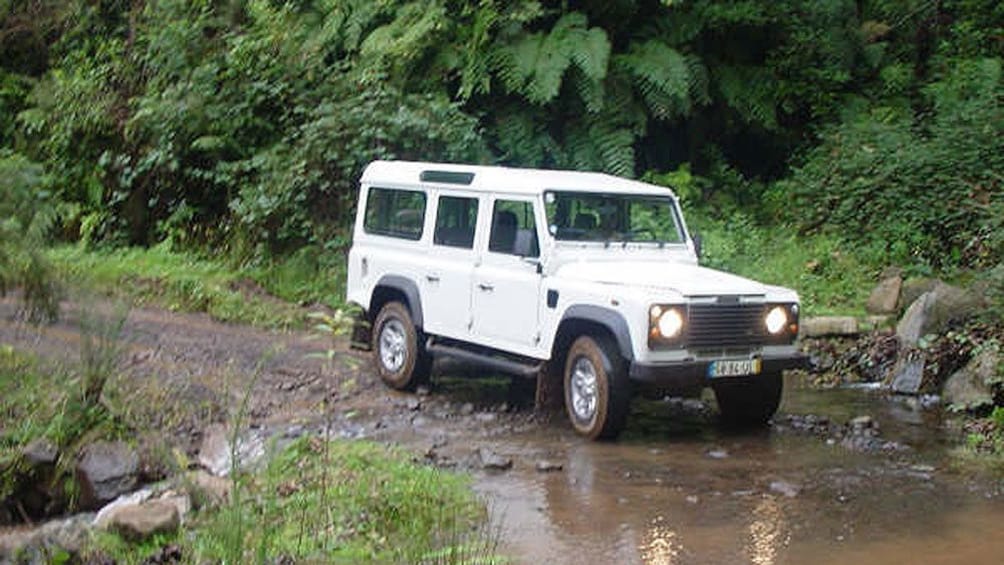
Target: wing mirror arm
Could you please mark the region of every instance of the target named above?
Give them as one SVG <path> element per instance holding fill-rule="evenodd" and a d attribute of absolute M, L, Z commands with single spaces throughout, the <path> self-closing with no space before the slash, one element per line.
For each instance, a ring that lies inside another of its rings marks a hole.
<path fill-rule="evenodd" d="M 691 237 L 695 254 L 698 260 L 700 260 L 702 256 L 702 237 L 700 233 L 694 232 Z"/>

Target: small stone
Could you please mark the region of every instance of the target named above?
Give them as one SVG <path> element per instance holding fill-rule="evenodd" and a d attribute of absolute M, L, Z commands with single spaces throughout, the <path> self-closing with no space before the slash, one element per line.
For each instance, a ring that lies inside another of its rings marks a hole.
<path fill-rule="evenodd" d="M 116 531 L 126 539 L 133 541 L 142 541 L 156 534 L 165 534 L 175 532 L 180 525 L 180 516 L 177 508 L 172 502 L 158 500 L 127 506 L 118 509 L 110 518 L 108 526 L 111 530 Z"/>
<path fill-rule="evenodd" d="M 495 422 L 498 418 L 498 414 L 491 412 L 481 412 L 483 413 L 478 413 L 475 417 L 476 420 L 482 423 L 488 423 Z"/>
<path fill-rule="evenodd" d="M 729 457 L 729 453 L 723 449 L 714 449 L 707 452 L 706 454 L 709 458 L 714 459 L 725 459 Z"/>
<path fill-rule="evenodd" d="M 465 416 L 473 414 L 474 410 L 474 405 L 471 403 L 464 403 L 460 409 L 460 413 Z"/>
<path fill-rule="evenodd" d="M 188 473 L 184 476 L 183 485 L 189 493 L 197 508 L 216 507 L 222 504 L 229 498 L 232 485 L 232 480 L 212 475 L 203 470 L 196 470 Z"/>
<path fill-rule="evenodd" d="M 871 416 L 867 415 L 864 415 L 853 418 L 849 423 L 850 427 L 855 430 L 874 429 L 878 427 Z"/>
<path fill-rule="evenodd" d="M 497 470 L 502 471 L 511 469 L 513 465 L 512 459 L 507 457 L 502 456 L 486 448 L 483 448 L 478 450 L 478 455 L 483 469 L 490 470 Z"/>
<path fill-rule="evenodd" d="M 416 388 L 416 395 L 420 397 L 426 397 L 430 395 L 430 391 L 429 387 L 423 385 Z"/>
<path fill-rule="evenodd" d="M 699 500 L 699 497 L 695 495 L 690 495 L 686 497 L 686 501 L 690 504 L 698 504 Z"/>
<path fill-rule="evenodd" d="M 421 401 L 417 398 L 409 398 L 406 403 L 407 409 L 411 411 L 417 411 L 421 409 Z"/>
<path fill-rule="evenodd" d="M 43 438 L 37 438 L 27 444 L 22 450 L 22 454 L 26 462 L 32 467 L 40 467 L 55 464 L 59 454 L 57 446 L 47 439 Z"/>
<path fill-rule="evenodd" d="M 537 471 L 542 473 L 562 471 L 564 466 L 559 462 L 547 460 L 541 460 L 536 463 L 535 467 Z"/>
<path fill-rule="evenodd" d="M 76 468 L 81 490 L 81 502 L 84 508 L 96 508 L 134 489 L 138 481 L 139 461 L 137 453 L 123 442 L 97 442 L 86 446 L 81 451 L 81 456 Z"/>
<path fill-rule="evenodd" d="M 771 491 L 782 495 L 789 498 L 794 498 L 800 493 L 801 487 L 795 484 L 782 480 L 778 480 L 770 483 L 770 489 Z"/>

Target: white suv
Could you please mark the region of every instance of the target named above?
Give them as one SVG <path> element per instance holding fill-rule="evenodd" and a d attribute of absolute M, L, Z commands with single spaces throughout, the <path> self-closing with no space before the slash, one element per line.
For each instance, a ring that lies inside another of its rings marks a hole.
<path fill-rule="evenodd" d="M 676 196 L 668 189 L 602 174 L 429 163 L 376 161 L 362 175 L 352 247 L 349 255 L 347 298 L 364 312 L 352 335 L 354 345 L 374 350 L 377 370 L 387 386 L 410 390 L 428 378 L 433 355 L 447 355 L 484 364 L 489 369 L 538 379 L 538 395 L 562 386 L 565 407 L 575 431 L 591 438 L 613 438 L 622 430 L 634 392 L 694 396 L 707 386 L 714 390 L 723 420 L 734 424 L 763 425 L 776 412 L 782 392 L 782 370 L 804 364 L 797 347 L 799 302 L 796 292 L 698 266 L 699 245 L 687 232 Z"/>

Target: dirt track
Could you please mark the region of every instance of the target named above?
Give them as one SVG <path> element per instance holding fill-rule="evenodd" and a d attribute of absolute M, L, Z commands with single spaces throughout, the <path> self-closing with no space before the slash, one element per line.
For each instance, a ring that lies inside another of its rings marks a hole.
<path fill-rule="evenodd" d="M 526 389 L 509 387 L 506 380 L 449 377 L 463 368 L 437 367 L 431 391 L 412 396 L 387 390 L 369 368 L 369 357 L 348 351 L 341 340 L 331 361 L 310 356 L 331 346 L 303 332 L 273 332 L 215 322 L 204 316 L 140 308 L 131 310 L 121 333 L 124 402 L 189 453 L 194 453 L 206 424 L 232 416 L 249 393 L 248 427 L 260 436 L 284 437 L 323 430 L 344 437 L 363 437 L 404 445 L 429 463 L 471 471 L 503 538 L 502 552 L 528 563 L 783 563 L 824 562 L 999 563 L 1004 555 L 1004 539 L 997 534 L 1004 515 L 1004 481 L 995 476 L 973 476 L 953 470 L 938 410 L 919 410 L 864 390 L 817 391 L 788 378 L 780 415 L 769 431 L 735 435 L 716 427 L 712 402 L 640 402 L 621 441 L 599 445 L 577 438 L 562 418 L 537 416 L 529 409 Z M 15 303 L 9 299 L 0 302 L 0 343 L 31 350 L 55 362 L 77 362 L 81 340 L 79 306 L 65 304 L 63 321 L 40 329 L 14 322 Z M 862 415 L 873 416 L 878 437 L 848 435 L 848 421 Z M 512 462 L 510 471 L 485 470 L 480 452 L 488 451 Z M 108 303 L 85 308 L 114 320 Z"/>

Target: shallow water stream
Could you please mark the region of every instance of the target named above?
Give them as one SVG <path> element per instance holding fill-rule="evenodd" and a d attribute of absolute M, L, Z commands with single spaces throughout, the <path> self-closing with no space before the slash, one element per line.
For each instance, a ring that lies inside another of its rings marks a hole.
<path fill-rule="evenodd" d="M 478 473 L 478 489 L 489 500 L 506 552 L 525 563 L 968 563 L 1004 563 L 1004 482 L 992 476 L 955 470 L 948 458 L 936 412 L 922 412 L 868 390 L 809 391 L 789 381 L 781 414 L 816 414 L 841 423 L 860 415 L 869 415 L 878 423 L 882 440 L 897 442 L 910 449 L 859 451 L 830 438 L 777 425 L 769 431 L 738 435 L 725 432 L 699 414 L 668 415 L 664 405 L 651 403 L 633 415 L 630 429 L 618 443 L 588 443 L 560 425 L 542 426 L 505 440 L 517 463 L 509 473 Z M 542 473 L 531 462 L 544 459 L 563 465 L 562 471 Z"/>

